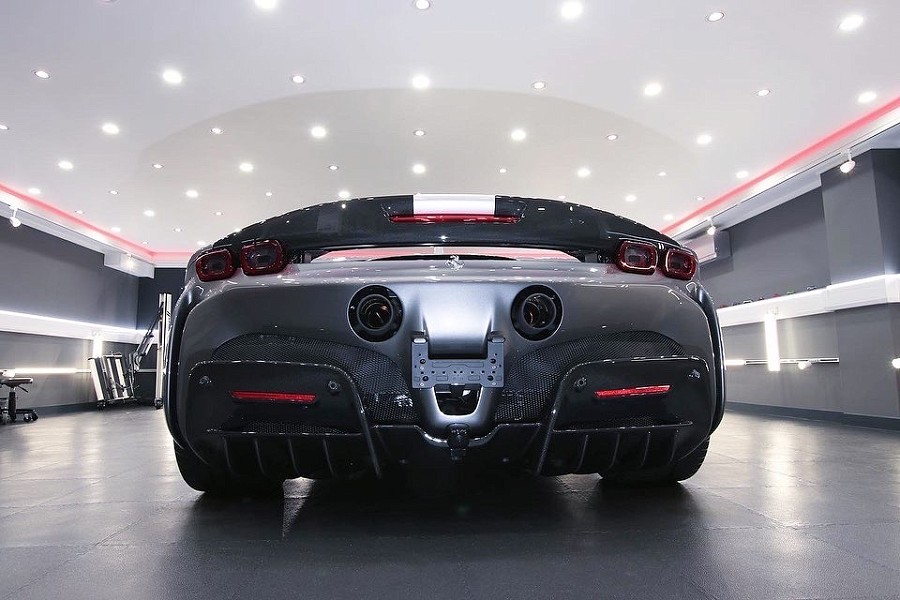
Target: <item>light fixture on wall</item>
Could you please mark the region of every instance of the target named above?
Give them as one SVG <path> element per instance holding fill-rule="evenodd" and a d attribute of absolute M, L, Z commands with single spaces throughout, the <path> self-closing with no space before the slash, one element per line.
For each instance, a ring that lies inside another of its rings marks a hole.
<path fill-rule="evenodd" d="M 103 353 L 103 341 L 102 332 L 96 331 L 92 331 L 91 336 L 92 340 L 91 357 L 101 357 Z"/>
<path fill-rule="evenodd" d="M 764 321 L 765 349 L 766 349 L 766 362 L 768 370 L 772 372 L 777 372 L 781 370 L 781 365 L 777 325 L 776 311 L 769 311 L 765 314 Z"/>
<path fill-rule="evenodd" d="M 811 366 L 812 362 L 807 360 L 801 360 L 797 362 L 797 366 L 799 370 L 805 370 L 809 368 Z"/>
<path fill-rule="evenodd" d="M 900 370 L 900 357 L 892 359 L 891 364 L 894 368 Z"/>
<path fill-rule="evenodd" d="M 11 216 L 9 217 L 9 221 L 12 227 L 16 228 L 21 225 L 21 220 L 17 217 L 17 213 L 18 209 L 14 207 Z"/>
<path fill-rule="evenodd" d="M 851 150 L 847 149 L 847 160 L 841 164 L 839 168 L 842 173 L 848 174 L 853 170 L 856 165 L 855 161 L 852 158 Z"/>
<path fill-rule="evenodd" d="M 717 229 L 713 222 L 712 217 L 711 217 L 707 220 L 709 221 L 709 225 L 707 229 L 706 228 L 706 233 L 711 236 L 716 234 Z"/>

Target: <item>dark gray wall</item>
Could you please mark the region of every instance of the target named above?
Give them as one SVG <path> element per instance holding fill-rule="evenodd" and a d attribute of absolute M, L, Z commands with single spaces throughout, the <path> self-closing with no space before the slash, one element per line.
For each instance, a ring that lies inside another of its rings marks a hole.
<path fill-rule="evenodd" d="M 881 233 L 881 225 L 876 203 L 876 190 L 872 152 L 855 157 L 856 166 L 851 173 L 845 174 L 836 169 L 832 169 L 822 174 L 824 209 L 828 224 L 828 253 L 833 284 L 885 273 Z"/>
<path fill-rule="evenodd" d="M 882 246 L 885 269 L 885 273 L 900 273 L 900 150 L 882 150 L 875 153 L 873 157 L 873 162 L 875 169 L 875 176 L 876 192 L 878 200 L 878 209 L 881 226 Z"/>
<path fill-rule="evenodd" d="M 817 189 L 728 229 L 731 237 L 732 256 L 700 267 L 699 276 L 717 306 L 730 305 L 749 299 L 767 298 L 790 291 L 804 291 L 808 286 L 823 287 L 831 283 L 829 269 L 825 220 L 821 189 Z"/>
<path fill-rule="evenodd" d="M 808 284 L 818 287 L 871 276 L 900 272 L 900 150 L 874 150 L 855 157 L 857 167 L 847 174 L 835 167 L 821 174 L 822 189 L 809 193 L 731 228 L 732 258 L 701 268 L 700 276 L 718 305 L 782 294 L 791 289 L 802 291 Z M 781 372 L 771 373 L 763 365 L 729 368 L 726 378 L 730 401 L 784 407 L 836 411 L 844 414 L 900 418 L 900 372 L 892 368 L 889 360 L 900 355 L 900 305 L 884 304 L 836 311 L 832 313 L 778 321 L 781 358 L 840 358 L 840 365 L 814 365 L 803 371 L 792 365 L 783 365 Z M 726 327 L 723 332 L 727 358 L 765 359 L 763 324 Z"/>
<path fill-rule="evenodd" d="M 766 365 L 752 365 L 727 368 L 726 375 L 728 401 L 784 407 L 845 412 L 841 384 L 841 365 L 820 364 L 802 371 L 794 365 L 783 365 L 781 372 L 768 372 Z M 838 357 L 838 338 L 834 314 L 825 314 L 778 321 L 779 348 L 782 358 Z M 726 357 L 733 359 L 766 359 L 763 323 L 726 327 L 723 331 Z"/>
<path fill-rule="evenodd" d="M 12 228 L 4 218 L 0 223 L 0 252 L 7 272 L 0 287 L 0 309 L 134 328 L 138 296 L 138 278 L 103 266 L 103 255 L 25 226 Z M 92 342 L 88 340 L 0 332 L 0 369 L 20 367 L 64 367 L 87 368 Z M 35 383 L 29 387 L 31 393 L 19 395 L 21 406 L 67 405 L 96 401 L 89 374 L 72 375 L 34 375 Z M 130 352 L 135 346 L 105 342 L 104 353 Z"/>
<path fill-rule="evenodd" d="M 87 368 L 92 344 L 91 340 L 84 340 L 3 332 L 0 332 L 0 369 L 20 367 L 64 367 Z M 86 374 L 33 375 L 23 374 L 34 378 L 34 384 L 27 386 L 29 393 L 18 393 L 18 402 L 21 407 L 37 407 L 76 404 L 97 401 L 90 375 Z M 104 353 L 127 353 L 133 350 L 135 346 L 105 342 Z M 0 395 L 5 397 L 9 389 L 4 387 Z"/>
<path fill-rule="evenodd" d="M 898 371 L 891 366 L 890 360 L 897 355 L 891 352 L 900 342 L 900 332 L 892 328 L 892 323 L 897 321 L 898 306 L 888 304 L 841 311 L 835 315 L 839 343 L 841 351 L 842 394 L 845 404 L 844 412 L 867 415 L 900 417 L 900 401 L 898 397 Z"/>
<path fill-rule="evenodd" d="M 25 226 L 14 228 L 4 218 L 0 222 L 0 253 L 4 266 L 4 277 L 0 287 L 0 309 L 134 328 L 139 278 L 103 266 L 103 255 Z"/>

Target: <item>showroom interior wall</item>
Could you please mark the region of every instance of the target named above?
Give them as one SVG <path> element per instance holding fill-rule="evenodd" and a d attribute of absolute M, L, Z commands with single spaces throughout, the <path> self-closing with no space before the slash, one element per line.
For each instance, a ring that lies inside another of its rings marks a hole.
<path fill-rule="evenodd" d="M 94 339 L 41 335 L 8 331 L 26 320 L 16 314 L 34 315 L 131 329 L 135 328 L 139 288 L 139 278 L 105 267 L 103 255 L 23 225 L 15 229 L 5 220 L 0 223 L 0 254 L 4 260 L 4 271 L 0 289 L 0 310 L 15 314 L 6 314 L 8 326 L 0 330 L 0 369 L 22 367 L 87 369 Z M 35 382 L 21 398 L 22 405 L 39 407 L 85 403 L 96 401 L 89 373 L 33 375 Z M 130 351 L 135 346 L 121 343 L 105 342 L 102 350 L 107 353 Z"/>
<path fill-rule="evenodd" d="M 779 371 L 769 371 L 765 364 L 729 365 L 726 376 L 728 401 L 813 414 L 826 410 L 850 421 L 897 424 L 900 416 L 900 373 L 889 364 L 892 357 L 900 356 L 900 303 L 880 302 L 784 319 L 786 302 L 798 300 L 798 294 L 819 294 L 860 281 L 898 273 L 900 258 L 900 151 L 874 150 L 854 158 L 857 166 L 848 175 L 832 168 L 821 175 L 822 187 L 729 228 L 732 246 L 731 257 L 702 266 L 699 275 L 718 306 L 739 305 L 724 310 L 731 318 L 722 319 L 727 360 L 756 362 L 767 357 L 765 328 L 761 318 L 743 318 L 740 313 L 775 314 L 779 355 L 783 359 L 839 359 L 838 363 L 784 364 Z"/>

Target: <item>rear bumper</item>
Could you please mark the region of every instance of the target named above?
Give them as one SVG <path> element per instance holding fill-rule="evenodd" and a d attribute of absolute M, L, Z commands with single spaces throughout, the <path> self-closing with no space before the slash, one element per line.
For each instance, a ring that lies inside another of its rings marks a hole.
<path fill-rule="evenodd" d="M 434 435 L 417 423 L 395 424 L 374 423 L 349 375 L 334 366 L 305 363 L 277 363 L 214 361 L 197 364 L 190 374 L 191 409 L 187 418 L 192 447 L 202 459 L 216 468 L 242 476 L 261 474 L 278 478 L 346 476 L 369 469 L 378 473 L 387 465 L 434 468 L 460 461 L 487 467 L 520 467 L 542 474 L 591 473 L 665 466 L 690 451 L 708 436 L 712 417 L 708 408 L 707 390 L 710 373 L 706 362 L 696 357 L 663 358 L 582 363 L 566 373 L 548 410 L 537 422 L 495 423 L 482 434 L 467 438 L 462 448 L 447 435 Z M 236 399 L 235 389 L 286 389 L 286 385 L 316 399 L 308 403 L 249 402 Z M 597 387 L 631 387 L 645 384 L 649 379 L 669 388 L 665 394 L 608 399 L 596 397 Z"/>
<path fill-rule="evenodd" d="M 352 274 L 305 265 L 278 275 L 187 286 L 174 311 L 165 402 L 167 421 L 176 443 L 218 469 L 282 477 L 343 475 L 363 470 L 379 471 L 387 465 L 436 466 L 461 458 L 448 429 L 460 423 L 469 427 L 463 461 L 488 465 L 525 467 L 540 473 L 596 472 L 657 466 L 683 457 L 710 435 L 722 417 L 721 348 L 714 310 L 700 285 L 656 276 L 628 275 L 602 265 L 524 269 L 508 276 L 497 276 L 509 266 L 485 261 L 482 268 L 436 276 L 418 267 L 386 276 L 363 272 L 383 265 L 373 264 Z M 482 392 L 487 407 L 474 416 L 448 416 L 437 411 L 427 390 L 418 389 L 412 366 L 417 332 L 427 332 L 430 355 L 466 362 L 475 354 L 485 356 L 485 344 L 493 338 L 504 339 L 502 385 Z M 403 303 L 404 321 L 398 333 L 385 342 L 368 342 L 356 337 L 347 321 L 347 303 L 359 289 L 374 282 L 391 287 Z M 555 336 L 540 342 L 525 340 L 514 331 L 509 308 L 517 292 L 537 281 L 551 287 L 563 302 L 563 321 Z M 241 403 L 229 394 L 235 390 L 273 389 L 312 390 L 319 400 L 315 406 L 279 406 Z M 592 395 L 596 390 L 669 384 L 671 391 L 665 395 L 601 401 Z M 340 393 L 329 392 L 329 381 L 337 382 Z M 213 385 L 199 385 L 205 375 Z"/>

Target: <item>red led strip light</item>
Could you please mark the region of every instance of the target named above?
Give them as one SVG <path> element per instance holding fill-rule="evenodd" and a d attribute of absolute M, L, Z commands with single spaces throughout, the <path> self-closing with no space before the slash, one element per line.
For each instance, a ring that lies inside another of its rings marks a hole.
<path fill-rule="evenodd" d="M 663 395 L 669 392 L 671 385 L 656 385 L 652 386 L 645 386 L 595 391 L 595 397 L 599 399 L 638 397 L 656 395 Z"/>

